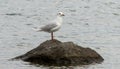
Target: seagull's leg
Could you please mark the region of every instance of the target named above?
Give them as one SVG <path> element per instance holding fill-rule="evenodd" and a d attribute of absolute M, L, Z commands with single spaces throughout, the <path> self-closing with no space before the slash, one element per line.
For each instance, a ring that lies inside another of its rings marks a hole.
<path fill-rule="evenodd" d="M 51 32 L 51 40 L 53 40 L 53 32 Z"/>

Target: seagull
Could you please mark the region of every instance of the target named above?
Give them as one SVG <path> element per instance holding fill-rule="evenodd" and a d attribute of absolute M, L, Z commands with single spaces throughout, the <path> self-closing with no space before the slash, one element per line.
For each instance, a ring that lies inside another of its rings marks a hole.
<path fill-rule="evenodd" d="M 57 18 L 49 23 L 50 24 L 45 25 L 40 28 L 36 30 L 37 32 L 42 31 L 46 32 L 51 33 L 51 39 L 53 42 L 54 38 L 53 32 L 55 32 L 59 30 L 61 26 L 63 21 L 62 17 L 65 16 L 63 12 L 59 12 L 57 15 Z"/>

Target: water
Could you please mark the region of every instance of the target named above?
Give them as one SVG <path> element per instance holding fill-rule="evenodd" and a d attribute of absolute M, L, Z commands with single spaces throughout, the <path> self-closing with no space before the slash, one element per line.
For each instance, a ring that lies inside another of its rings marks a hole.
<path fill-rule="evenodd" d="M 71 41 L 84 47 L 89 47 L 93 49 L 99 53 L 104 59 L 104 62 L 100 64 L 91 65 L 83 66 L 76 66 L 71 68 L 78 69 L 119 69 L 120 67 L 120 59 L 119 61 L 120 55 L 120 45 L 120 16 L 120 1 L 118 0 L 68 0 L 18 0 L 0 0 L 0 68 L 3 69 L 51 69 L 60 69 L 60 67 L 48 67 L 37 65 L 31 65 L 30 63 L 21 61 L 22 60 L 16 61 L 9 61 L 9 59 L 23 54 L 32 49 L 36 47 L 41 43 L 46 40 L 50 39 L 50 34 L 45 33 L 43 32 L 39 32 L 39 33 L 32 30 L 33 27 L 39 26 L 47 23 L 47 21 L 54 19 L 57 12 L 60 11 L 64 12 L 66 16 L 64 18 L 64 22 L 62 27 L 59 31 L 55 33 L 55 38 L 60 40 L 63 41 Z M 65 69 L 65 66 L 61 68 Z M 69 69 L 72 67 L 66 67 Z"/>

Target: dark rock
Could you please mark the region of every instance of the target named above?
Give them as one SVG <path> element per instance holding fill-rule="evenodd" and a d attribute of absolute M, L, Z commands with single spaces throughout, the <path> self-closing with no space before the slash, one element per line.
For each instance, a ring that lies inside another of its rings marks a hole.
<path fill-rule="evenodd" d="M 87 65 L 93 63 L 99 63 L 103 61 L 104 60 L 98 53 L 93 50 L 89 48 L 84 48 L 75 44 L 72 42 L 61 42 L 57 40 L 51 41 L 52 40 L 48 40 L 46 41 L 41 44 L 36 48 L 32 50 L 21 56 L 16 57 L 15 59 L 22 59 L 22 60 L 37 64 L 46 65 L 62 66 L 77 65 Z"/>

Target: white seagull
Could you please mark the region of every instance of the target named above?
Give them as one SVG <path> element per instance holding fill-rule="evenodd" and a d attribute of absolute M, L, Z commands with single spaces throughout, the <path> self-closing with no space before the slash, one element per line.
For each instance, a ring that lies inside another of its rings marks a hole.
<path fill-rule="evenodd" d="M 49 24 L 46 25 L 41 27 L 41 28 L 35 30 L 38 31 L 42 31 L 46 32 L 51 33 L 51 40 L 54 40 L 53 32 L 55 32 L 59 30 L 61 26 L 63 21 L 62 16 L 64 16 L 64 13 L 63 12 L 59 12 L 57 15 L 57 18 Z"/>

